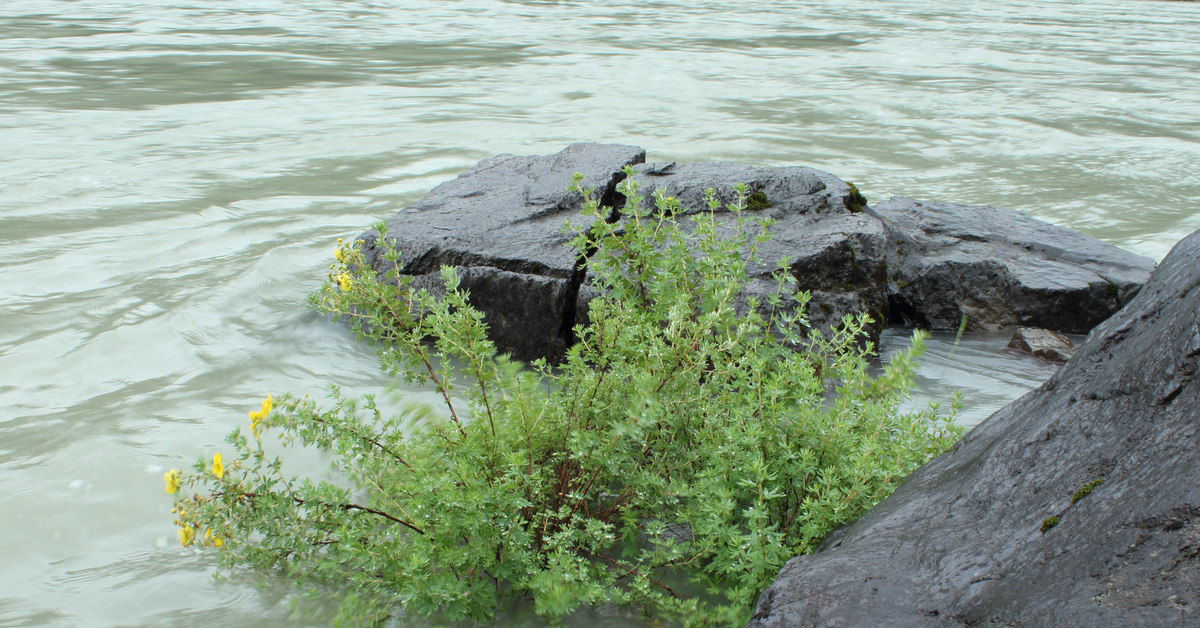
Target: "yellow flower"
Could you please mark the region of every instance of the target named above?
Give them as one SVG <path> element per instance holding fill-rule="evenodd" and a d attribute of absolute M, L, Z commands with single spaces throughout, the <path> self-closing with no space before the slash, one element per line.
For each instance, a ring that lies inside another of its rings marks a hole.
<path fill-rule="evenodd" d="M 334 255 L 336 260 L 340 263 L 344 263 L 346 255 L 345 250 L 341 248 L 337 248 L 339 249 L 335 249 Z"/>
<path fill-rule="evenodd" d="M 350 276 L 346 273 L 341 273 L 337 278 L 338 284 L 342 291 L 350 291 L 352 284 Z"/>
<path fill-rule="evenodd" d="M 223 547 L 224 543 L 222 539 L 219 537 L 214 536 L 211 528 L 207 528 L 204 537 L 204 543 L 218 548 Z"/>
<path fill-rule="evenodd" d="M 195 531 L 192 527 L 182 527 L 178 530 L 178 534 L 181 544 L 186 547 L 191 545 L 194 539 Z"/>
<path fill-rule="evenodd" d="M 214 476 L 215 476 L 219 479 L 223 479 L 224 467 L 220 453 L 219 452 L 214 455 L 211 470 Z"/>
<path fill-rule="evenodd" d="M 172 469 L 164 474 L 164 479 L 166 483 L 166 494 L 174 494 L 179 489 L 180 483 L 180 470 L 176 470 Z"/>
<path fill-rule="evenodd" d="M 249 412 L 249 417 L 251 421 L 251 428 L 254 436 L 258 437 L 258 431 L 257 427 L 260 421 L 268 416 L 273 408 L 273 399 L 271 395 L 262 401 L 261 410 Z"/>

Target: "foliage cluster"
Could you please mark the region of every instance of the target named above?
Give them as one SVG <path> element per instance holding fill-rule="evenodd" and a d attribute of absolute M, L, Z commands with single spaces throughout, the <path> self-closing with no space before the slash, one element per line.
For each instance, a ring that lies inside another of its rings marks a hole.
<path fill-rule="evenodd" d="M 470 304 L 454 269 L 443 268 L 444 295 L 413 288 L 386 236 L 379 239 L 390 267 L 380 274 L 367 265 L 358 246 L 340 242 L 329 280 L 311 299 L 319 310 L 350 321 L 356 334 L 373 344 L 385 372 L 438 391 L 441 407 L 411 408 L 401 416 L 383 416 L 370 396 L 355 401 L 334 388 L 330 406 L 292 395 L 268 398 L 252 416 L 251 430 L 231 433 L 232 461 L 199 461 L 193 472 L 168 476 L 184 541 L 218 539 L 223 565 L 273 570 L 306 585 L 348 585 L 360 612 L 438 614 L 448 620 L 491 617 L 505 596 L 527 596 L 546 619 L 559 620 L 583 605 L 630 604 L 675 622 L 728 624 L 746 621 L 756 596 L 792 555 L 811 551 L 830 530 L 853 520 L 890 493 L 905 475 L 953 442 L 958 429 L 934 408 L 902 412 L 921 336 L 875 378 L 867 372 L 871 346 L 861 337 L 867 316 L 846 317 L 837 331 L 825 335 L 809 327 L 803 313 L 808 295 L 794 291 L 793 278 L 781 272 L 778 289 L 765 303 L 737 301 L 757 245 L 765 240 L 769 223 L 745 215 L 746 188 L 727 209 L 709 193 L 709 210 L 678 219 L 679 201 L 660 195 L 646 203 L 630 173 L 619 189 L 628 199 L 618 222 L 584 189 L 587 227 L 571 226 L 578 251 L 592 253 L 588 270 L 599 296 L 590 304 L 590 325 L 576 329 L 579 340 L 561 365 L 519 364 L 496 352 L 482 314 Z M 280 457 L 268 455 L 261 435 L 265 430 L 332 455 L 343 482 L 316 481 L 284 474 Z M 680 584 L 690 582 L 707 587 L 709 596 L 685 595 Z M 716 216 L 724 208 L 737 219 L 726 229 Z"/>

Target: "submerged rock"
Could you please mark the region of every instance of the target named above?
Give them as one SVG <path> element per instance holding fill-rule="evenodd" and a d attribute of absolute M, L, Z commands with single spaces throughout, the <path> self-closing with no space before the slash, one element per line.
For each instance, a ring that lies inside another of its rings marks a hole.
<path fill-rule="evenodd" d="M 1043 386 L 990 416 L 951 450 L 916 471 L 890 496 L 857 522 L 830 535 L 815 554 L 791 559 L 759 600 L 752 626 L 827 626 L 1044 625 L 1200 625 L 1200 413 L 1200 231 L 1177 244 L 1133 301 L 1094 330 L 1076 355 Z"/>
<path fill-rule="evenodd" d="M 815 328 L 827 330 L 848 313 L 867 312 L 879 323 L 887 320 L 938 329 L 956 329 L 965 313 L 969 328 L 1029 325 L 1082 334 L 1131 299 L 1153 267 L 1153 262 L 1074 232 L 1007 210 L 893 199 L 871 209 L 855 187 L 826 172 L 803 167 L 761 168 L 731 163 L 643 164 L 635 174 L 648 198 L 657 188 L 679 199 L 691 213 L 705 209 L 704 190 L 712 186 L 724 204 L 733 199 L 732 185 L 745 182 L 751 191 L 747 211 L 774 219 L 770 240 L 759 249 L 761 263 L 750 265 L 751 279 L 741 298 L 766 295 L 775 285 L 772 275 L 780 258 L 789 258 L 787 270 L 812 297 L 807 315 Z M 580 195 L 566 191 L 575 171 L 615 212 L 606 219 L 620 220 L 624 198 L 615 191 L 623 166 L 645 162 L 645 152 L 636 146 L 575 144 L 552 156 L 503 155 L 486 159 L 388 220 L 388 234 L 402 253 L 403 272 L 415 276 L 417 286 L 441 290 L 440 266 L 456 266 L 474 305 L 484 313 L 496 346 L 522 360 L 543 357 L 556 362 L 574 340 L 572 326 L 586 321 L 587 303 L 595 294 L 587 282 L 586 263 L 569 245 L 570 237 L 562 230 L 565 219 L 583 225 Z M 367 259 L 381 272 L 388 263 L 378 253 L 376 232 L 363 234 Z M 723 211 L 716 219 L 728 228 L 734 217 Z"/>
<path fill-rule="evenodd" d="M 1070 339 L 1064 335 L 1050 330 L 1023 327 L 1017 330 L 1007 346 L 1017 350 L 1051 362 L 1065 362 L 1076 353 L 1076 349 Z"/>

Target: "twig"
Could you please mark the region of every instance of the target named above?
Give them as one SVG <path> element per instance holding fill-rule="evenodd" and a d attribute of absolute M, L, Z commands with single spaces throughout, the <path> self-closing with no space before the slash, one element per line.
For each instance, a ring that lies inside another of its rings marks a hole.
<path fill-rule="evenodd" d="M 374 445 L 386 453 L 390 455 L 403 465 L 411 470 L 414 469 L 405 460 L 389 448 L 372 437 L 358 432 L 352 428 L 347 426 L 341 426 L 353 435 L 361 439 Z M 330 422 L 319 418 L 313 418 L 314 422 L 334 427 L 340 427 Z"/>
<path fill-rule="evenodd" d="M 608 557 L 601 554 L 591 554 L 595 558 L 600 558 L 619 568 L 627 573 L 628 575 L 646 577 L 645 574 L 630 568 Z M 679 599 L 678 594 L 670 587 L 660 582 L 650 578 L 646 578 L 650 583 L 663 589 L 669 593 L 674 598 Z"/>
<path fill-rule="evenodd" d="M 424 535 L 425 533 L 422 529 L 409 522 L 405 521 L 387 513 L 370 507 L 366 507 L 350 503 L 352 504 L 343 504 L 339 507 L 345 511 L 357 510 L 366 512 L 380 516 L 409 528 L 418 533 Z"/>
<path fill-rule="evenodd" d="M 396 523 L 398 523 L 420 534 L 424 535 L 425 531 L 410 522 L 398 518 L 390 514 L 380 510 L 351 503 L 347 504 L 327 504 L 318 501 L 318 505 L 329 507 L 335 507 L 345 511 L 357 510 L 383 517 Z M 298 505 L 307 505 L 308 502 L 304 499 L 293 495 L 292 498 Z"/>

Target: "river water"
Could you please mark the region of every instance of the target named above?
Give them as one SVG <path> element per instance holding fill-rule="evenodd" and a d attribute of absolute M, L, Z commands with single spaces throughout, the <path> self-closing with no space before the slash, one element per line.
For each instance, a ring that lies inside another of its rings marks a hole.
<path fill-rule="evenodd" d="M 761 165 L 809 164 L 857 183 L 870 200 L 900 196 L 1010 206 L 1158 259 L 1200 220 L 1200 4 L 1042 0 L 893 2 L 708 0 L 623 2 L 208 0 L 5 0 L 0 12 L 0 331 L 0 625 L 284 625 L 329 623 L 336 596 L 298 603 L 287 586 L 255 587 L 253 577 L 212 582 L 212 558 L 177 545 L 161 472 L 211 454 L 269 391 L 321 392 L 330 381 L 362 393 L 387 390 L 370 350 L 304 308 L 305 295 L 323 278 L 336 238 L 355 235 L 480 159 L 498 153 L 549 154 L 574 141 L 625 142 L 647 147 L 652 160 L 734 160 Z M 935 339 L 921 374 L 924 396 L 966 391 L 969 425 L 1043 380 L 1053 368 L 1002 351 L 1003 336 Z"/>

